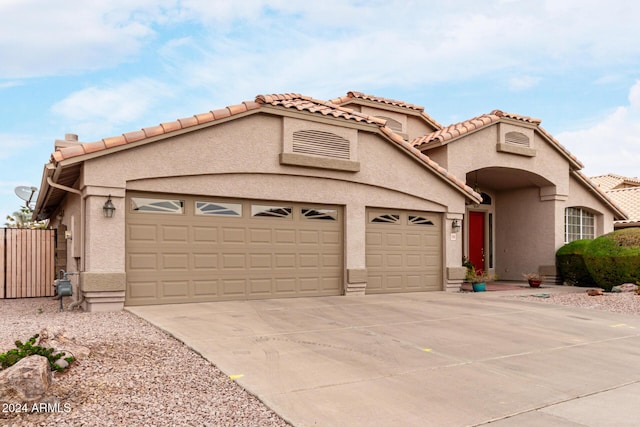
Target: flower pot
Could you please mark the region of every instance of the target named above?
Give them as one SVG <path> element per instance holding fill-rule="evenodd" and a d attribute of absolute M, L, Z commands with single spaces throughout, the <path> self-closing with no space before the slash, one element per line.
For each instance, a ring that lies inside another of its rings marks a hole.
<path fill-rule="evenodd" d="M 534 288 L 538 288 L 540 287 L 542 282 L 541 280 L 529 279 L 528 282 L 530 286 L 530 287 Z"/>
<path fill-rule="evenodd" d="M 472 283 L 472 287 L 474 292 L 482 292 L 486 291 L 486 283 Z"/>

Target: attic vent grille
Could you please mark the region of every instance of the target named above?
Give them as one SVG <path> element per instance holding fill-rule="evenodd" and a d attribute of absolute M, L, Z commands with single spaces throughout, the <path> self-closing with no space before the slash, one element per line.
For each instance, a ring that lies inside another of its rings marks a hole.
<path fill-rule="evenodd" d="M 402 123 L 396 120 L 389 117 L 383 116 L 375 116 L 380 119 L 386 120 L 386 126 L 390 128 L 393 131 L 398 132 L 402 132 Z"/>
<path fill-rule="evenodd" d="M 525 134 L 518 132 L 508 132 L 505 136 L 505 141 L 506 143 L 520 146 L 529 147 L 529 139 Z"/>
<path fill-rule="evenodd" d="M 350 142 L 346 139 L 338 135 L 328 132 L 313 130 L 301 130 L 293 132 L 293 152 L 298 153 L 337 158 L 350 160 Z"/>

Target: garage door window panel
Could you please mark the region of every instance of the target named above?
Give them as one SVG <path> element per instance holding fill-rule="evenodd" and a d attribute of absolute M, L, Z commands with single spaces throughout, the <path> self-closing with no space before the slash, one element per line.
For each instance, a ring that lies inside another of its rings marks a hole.
<path fill-rule="evenodd" d="M 131 208 L 133 212 L 148 213 L 171 214 L 184 214 L 184 200 L 166 199 L 132 197 L 131 200 Z"/>
<path fill-rule="evenodd" d="M 381 223 L 396 224 L 400 224 L 400 215 L 398 214 L 383 214 L 381 215 L 374 215 L 370 220 L 371 223 Z"/>
<path fill-rule="evenodd" d="M 221 216 L 226 217 L 235 217 L 237 218 L 242 217 L 242 205 L 237 203 L 227 203 L 215 202 L 195 201 L 195 214 L 198 215 Z"/>
<path fill-rule="evenodd" d="M 338 213 L 336 209 L 322 209 L 302 208 L 301 212 L 304 219 L 315 220 L 321 220 L 334 221 L 338 220 Z"/>
<path fill-rule="evenodd" d="M 282 218 L 291 219 L 293 210 L 292 207 L 282 206 L 260 205 L 252 205 L 251 207 L 252 217 Z"/>
<path fill-rule="evenodd" d="M 435 225 L 432 221 L 427 218 L 421 216 L 417 216 L 409 215 L 408 217 L 408 221 L 409 225 L 431 226 L 435 226 Z"/>

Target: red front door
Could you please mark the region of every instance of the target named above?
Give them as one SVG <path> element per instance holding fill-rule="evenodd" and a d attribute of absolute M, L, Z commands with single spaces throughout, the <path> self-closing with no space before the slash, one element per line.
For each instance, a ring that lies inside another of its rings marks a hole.
<path fill-rule="evenodd" d="M 476 270 L 484 271 L 484 224 L 485 212 L 469 212 L 469 260 L 474 266 Z"/>

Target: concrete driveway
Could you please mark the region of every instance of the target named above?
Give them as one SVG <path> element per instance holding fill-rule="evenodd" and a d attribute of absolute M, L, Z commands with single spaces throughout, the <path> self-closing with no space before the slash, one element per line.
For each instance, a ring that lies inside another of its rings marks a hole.
<path fill-rule="evenodd" d="M 159 327 L 194 349 L 296 426 L 467 426 L 471 425 L 514 426 L 637 426 L 640 418 L 640 317 L 502 298 L 506 293 L 450 293 L 437 292 L 353 297 L 332 297 L 131 307 L 127 309 Z M 532 294 L 527 289 L 510 294 Z M 559 287 L 551 291 L 568 291 Z"/>

